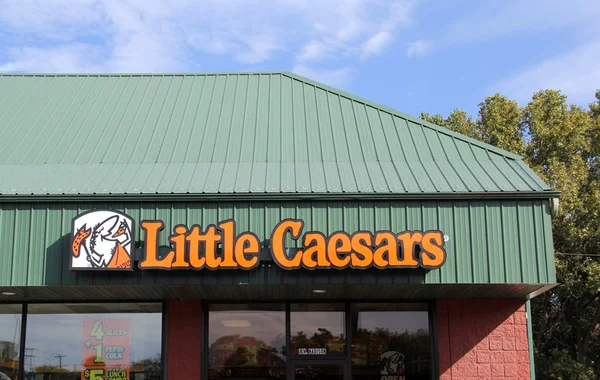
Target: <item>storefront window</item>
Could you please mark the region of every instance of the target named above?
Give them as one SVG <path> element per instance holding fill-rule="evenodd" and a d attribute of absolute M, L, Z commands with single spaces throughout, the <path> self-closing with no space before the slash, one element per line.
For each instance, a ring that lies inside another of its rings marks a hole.
<path fill-rule="evenodd" d="M 352 304 L 352 380 L 380 380 L 385 376 L 396 376 L 400 379 L 411 380 L 431 379 L 431 349 L 428 312 L 427 304 L 408 303 L 404 304 Z"/>
<path fill-rule="evenodd" d="M 345 316 L 343 304 L 309 303 L 305 304 L 291 304 L 290 320 L 291 334 L 291 347 L 293 355 L 313 355 L 318 357 L 332 355 L 342 355 L 346 352 L 345 347 L 346 342 L 345 331 Z"/>
<path fill-rule="evenodd" d="M 283 304 L 241 304 L 237 305 L 211 305 L 209 311 L 208 339 L 209 351 L 208 367 L 209 379 L 232 378 L 275 379 L 284 379 L 286 375 L 285 316 L 285 309 Z"/>
<path fill-rule="evenodd" d="M 0 380 L 16 380 L 18 375 L 18 371 L 20 344 L 21 319 L 22 307 L 21 305 L 0 304 Z"/>
<path fill-rule="evenodd" d="M 28 309 L 25 365 L 26 379 L 61 380 L 99 380 L 107 378 L 114 380 L 157 380 L 161 378 L 162 359 L 161 354 L 162 320 L 162 304 L 122 303 L 90 304 L 29 304 Z"/>

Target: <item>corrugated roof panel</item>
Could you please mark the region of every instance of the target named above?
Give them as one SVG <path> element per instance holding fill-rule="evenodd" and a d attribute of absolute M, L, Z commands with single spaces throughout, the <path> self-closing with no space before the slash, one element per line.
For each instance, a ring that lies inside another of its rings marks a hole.
<path fill-rule="evenodd" d="M 525 165 L 521 157 L 290 73 L 134 75 L 0 75 L 0 174 L 1 195 L 34 194 L 245 193 L 388 193 L 395 194 L 493 192 L 541 193 L 551 189 Z"/>
<path fill-rule="evenodd" d="M 453 139 L 465 165 L 483 188 L 486 192 L 495 192 L 500 191 L 500 188 L 488 174 L 480 164 L 473 153 L 469 144 L 463 141 Z"/>
<path fill-rule="evenodd" d="M 72 79 L 66 83 L 71 82 L 64 92 L 61 101 L 52 108 L 47 110 L 49 112 L 42 112 L 38 115 L 42 118 L 37 125 L 33 125 L 33 134 L 29 137 L 21 140 L 25 145 L 21 147 L 15 145 L 11 147 L 18 153 L 11 159 L 6 160 L 10 163 L 26 163 L 43 161 L 49 163 L 48 158 L 60 139 L 63 135 L 61 129 L 62 125 L 70 120 L 72 113 L 72 108 L 80 101 L 81 91 L 85 82 Z"/>
<path fill-rule="evenodd" d="M 393 163 L 391 162 L 381 161 L 380 164 L 381 171 L 390 192 L 395 193 L 401 193 L 405 192 L 405 189 L 400 178 L 397 173 Z"/>
<path fill-rule="evenodd" d="M 277 192 L 282 192 L 281 179 L 281 167 L 282 163 L 278 162 L 267 162 L 266 179 L 266 186 L 265 191 L 270 193 Z"/>
<path fill-rule="evenodd" d="M 428 145 L 432 152 L 433 159 L 437 167 L 441 172 L 452 190 L 456 192 L 469 192 L 469 187 L 465 185 L 465 179 L 461 178 L 461 177 L 455 168 L 452 161 L 458 157 L 458 154 L 455 150 L 452 140 L 446 140 L 449 145 L 451 145 L 449 149 L 450 155 L 447 152 L 444 146 L 441 142 L 440 135 L 429 129 L 425 129 L 424 134 L 427 140 Z M 465 176 L 469 177 L 470 172 L 466 171 Z M 468 182 L 470 179 L 466 179 Z"/>
<path fill-rule="evenodd" d="M 303 162 L 297 161 L 294 166 L 295 172 L 295 186 L 294 190 L 301 193 L 310 193 L 313 186 L 311 182 L 311 168 L 309 162 Z"/>
<path fill-rule="evenodd" d="M 325 177 L 324 163 L 316 161 L 317 162 L 309 162 L 308 167 L 310 178 L 310 187 L 305 191 L 311 191 L 317 193 L 326 193 L 328 189 L 327 185 L 327 181 Z"/>
<path fill-rule="evenodd" d="M 368 171 L 364 161 L 357 161 L 352 163 L 352 168 L 356 182 L 359 192 L 364 193 L 368 193 L 375 192 L 371 182 L 370 174 Z"/>
<path fill-rule="evenodd" d="M 169 163 L 165 170 L 161 180 L 157 186 L 157 193 L 178 193 L 175 189 L 175 184 L 183 167 L 183 163 Z"/>
<path fill-rule="evenodd" d="M 353 165 L 348 161 L 337 161 L 337 168 L 340 176 L 342 191 L 346 193 L 357 193 L 361 191 L 356 181 L 355 176 L 353 169 Z"/>
<path fill-rule="evenodd" d="M 153 159 L 159 162 L 171 162 L 174 150 L 178 149 L 177 144 L 180 136 L 184 135 L 189 135 L 190 128 L 184 124 L 184 119 L 190 106 L 190 101 L 193 101 L 192 92 L 195 84 L 195 80 L 191 80 L 182 82 L 175 98 L 175 103 L 171 113 L 163 112 L 164 118 L 161 124 L 163 127 L 160 131 L 156 131 L 153 137 L 156 141 L 159 148 L 152 152 L 152 155 L 145 158 L 146 162 Z"/>
<path fill-rule="evenodd" d="M 189 186 L 193 178 L 196 167 L 196 163 L 183 163 L 181 169 L 177 178 L 175 182 L 173 191 L 176 193 L 185 193 L 189 191 Z"/>
<path fill-rule="evenodd" d="M 389 193 L 390 189 L 388 188 L 385 174 L 383 172 L 383 168 L 384 162 L 380 162 L 366 161 L 365 163 L 367 172 L 370 179 L 370 184 L 369 186 L 372 191 L 376 193 Z"/>
<path fill-rule="evenodd" d="M 253 162 L 266 161 L 267 155 L 269 133 L 271 128 L 269 124 L 270 112 L 270 75 L 261 75 L 258 86 L 258 93 L 256 99 L 256 111 L 254 120 L 248 117 L 244 127 L 244 133 L 246 137 L 242 141 L 242 145 L 240 159 L 243 162 Z"/>
<path fill-rule="evenodd" d="M 224 165 L 222 174 L 221 175 L 221 179 L 219 185 L 219 193 L 233 193 L 234 191 L 236 179 L 238 171 L 238 162 L 226 162 Z"/>
<path fill-rule="evenodd" d="M 253 166 L 251 162 L 240 162 L 237 168 L 237 173 L 235 177 L 234 192 L 239 193 L 244 193 L 251 192 L 251 182 L 253 171 Z"/>
<path fill-rule="evenodd" d="M 343 191 L 341 181 L 340 172 L 336 163 L 334 162 L 323 162 L 323 165 L 327 187 L 328 192 L 339 193 Z"/>
<path fill-rule="evenodd" d="M 52 87 L 52 81 L 40 81 L 39 88 L 32 89 L 31 93 L 26 93 L 16 98 L 14 103 L 11 104 L 0 121 L 2 126 L 6 126 L 0 135 L 0 162 L 5 163 L 13 163 L 10 158 L 16 147 L 23 143 L 26 143 L 25 136 L 31 129 L 36 120 L 40 118 L 40 114 L 46 112 L 46 106 L 49 102 L 56 89 Z M 38 112 L 28 112 L 28 107 L 35 106 Z M 67 82 L 63 81 L 63 87 Z"/>
<path fill-rule="evenodd" d="M 476 147 L 472 147 L 472 150 L 479 165 L 484 169 L 502 191 L 512 191 L 516 189 L 513 184 L 507 176 L 507 174 L 505 174 L 500 170 L 498 168 L 490 158 L 488 152 L 482 148 Z"/>
<path fill-rule="evenodd" d="M 252 170 L 250 174 L 251 175 L 250 184 L 250 192 L 256 192 L 260 193 L 262 192 L 266 192 L 267 165 L 266 162 L 254 162 L 252 166 Z"/>
<path fill-rule="evenodd" d="M 285 193 L 294 192 L 297 190 L 296 184 L 296 167 L 295 163 L 291 162 L 281 162 L 280 184 L 281 186 L 280 191 Z"/>
<path fill-rule="evenodd" d="M 201 192 L 214 193 L 218 193 L 220 184 L 224 174 L 224 168 L 225 164 L 222 162 L 212 162 L 207 174 L 205 183 L 204 188 Z M 232 173 L 228 173 L 229 175 Z"/>
<path fill-rule="evenodd" d="M 215 162 L 227 162 L 230 155 L 239 154 L 239 147 L 236 147 L 236 143 L 241 136 L 241 129 L 239 125 L 244 115 L 246 99 L 246 93 L 248 90 L 248 85 L 247 76 L 233 76 L 228 78 L 224 98 L 221 107 L 218 126 L 214 135 L 211 139 L 207 141 L 210 145 L 210 150 L 212 154 L 208 160 Z"/>
<path fill-rule="evenodd" d="M 310 159 L 309 148 L 310 140 L 308 136 L 304 91 L 304 85 L 300 82 L 296 80 L 292 82 L 292 96 L 291 100 L 292 104 L 291 110 L 292 114 L 292 129 L 294 133 L 293 137 L 295 154 L 294 159 L 295 162 L 306 162 Z"/>
<path fill-rule="evenodd" d="M 158 193 L 158 189 L 166 172 L 169 167 L 169 163 L 157 163 L 153 165 L 149 171 L 150 175 L 148 177 L 143 186 L 142 192 L 147 193 Z"/>

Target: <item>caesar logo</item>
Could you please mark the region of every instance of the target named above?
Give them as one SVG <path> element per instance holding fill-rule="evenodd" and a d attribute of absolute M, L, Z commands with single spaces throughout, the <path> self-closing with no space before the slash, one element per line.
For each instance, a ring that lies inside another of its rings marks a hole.
<path fill-rule="evenodd" d="M 132 262 L 131 257 L 133 245 L 133 219 L 127 215 L 116 211 L 108 210 L 94 210 L 80 215 L 73 219 L 71 253 L 71 270 L 132 270 Z"/>
<path fill-rule="evenodd" d="M 397 351 L 385 351 L 380 356 L 380 368 L 381 380 L 405 380 L 404 374 L 405 370 L 404 355 Z"/>

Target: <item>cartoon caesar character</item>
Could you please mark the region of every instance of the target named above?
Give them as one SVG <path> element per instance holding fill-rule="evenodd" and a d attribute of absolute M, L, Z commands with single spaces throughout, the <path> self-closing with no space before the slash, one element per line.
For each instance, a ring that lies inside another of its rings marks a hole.
<path fill-rule="evenodd" d="M 119 216 L 114 215 L 101 222 L 91 229 L 87 229 L 85 224 L 79 229 L 73 244 L 73 254 L 78 258 L 80 247 L 86 252 L 87 258 L 93 268 L 106 268 L 110 269 L 127 268 L 131 265 L 129 252 L 124 248 L 131 240 L 131 233 L 127 222 L 124 220 L 119 223 Z M 86 241 L 90 234 L 90 249 L 86 246 Z"/>
<path fill-rule="evenodd" d="M 402 353 L 395 351 L 385 351 L 380 356 L 380 374 L 385 375 L 404 375 L 404 356 Z"/>

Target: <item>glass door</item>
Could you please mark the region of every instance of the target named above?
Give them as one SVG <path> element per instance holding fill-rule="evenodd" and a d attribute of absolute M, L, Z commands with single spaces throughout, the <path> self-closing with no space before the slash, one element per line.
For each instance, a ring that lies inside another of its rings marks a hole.
<path fill-rule="evenodd" d="M 330 361 L 320 360 L 300 360 L 291 362 L 292 371 L 290 380 L 344 380 L 344 363 L 341 361 Z"/>

